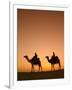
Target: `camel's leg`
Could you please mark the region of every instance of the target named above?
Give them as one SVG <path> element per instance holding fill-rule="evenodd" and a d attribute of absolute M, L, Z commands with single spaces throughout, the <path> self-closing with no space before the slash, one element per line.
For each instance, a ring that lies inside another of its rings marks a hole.
<path fill-rule="evenodd" d="M 54 65 L 52 63 L 51 65 L 51 71 L 55 70 L 54 69 Z"/>
<path fill-rule="evenodd" d="M 59 61 L 59 69 L 61 69 L 61 65 Z"/>
<path fill-rule="evenodd" d="M 42 70 L 42 66 L 40 66 L 41 68 L 41 72 Z"/>
<path fill-rule="evenodd" d="M 32 63 L 31 72 L 34 70 L 34 67 Z"/>
<path fill-rule="evenodd" d="M 55 70 L 54 65 L 53 66 L 53 70 Z"/>
<path fill-rule="evenodd" d="M 42 72 L 42 68 L 41 64 L 37 65 L 39 66 L 39 72 L 41 70 Z"/>
<path fill-rule="evenodd" d="M 51 72 L 52 70 L 52 64 L 51 66 Z"/>
<path fill-rule="evenodd" d="M 53 64 L 52 66 L 51 64 L 51 72 L 52 70 Z"/>
<path fill-rule="evenodd" d="M 34 66 L 32 64 L 33 72 L 34 70 Z"/>
<path fill-rule="evenodd" d="M 41 70 L 42 72 L 42 66 L 39 65 L 39 72 Z"/>
<path fill-rule="evenodd" d="M 40 65 L 39 67 L 39 72 L 40 70 Z"/>
<path fill-rule="evenodd" d="M 31 65 L 31 73 L 33 68 Z"/>

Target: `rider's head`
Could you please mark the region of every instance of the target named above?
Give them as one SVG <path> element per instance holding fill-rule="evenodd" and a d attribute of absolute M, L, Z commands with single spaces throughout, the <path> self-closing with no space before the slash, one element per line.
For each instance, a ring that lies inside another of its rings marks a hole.
<path fill-rule="evenodd" d="M 35 51 L 35 56 L 37 56 L 37 53 Z"/>
<path fill-rule="evenodd" d="M 55 53 L 53 51 L 53 56 L 55 56 Z"/>

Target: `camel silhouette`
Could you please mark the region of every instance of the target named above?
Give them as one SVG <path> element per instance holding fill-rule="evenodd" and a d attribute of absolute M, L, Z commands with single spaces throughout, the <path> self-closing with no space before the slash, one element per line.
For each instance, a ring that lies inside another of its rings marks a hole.
<path fill-rule="evenodd" d="M 35 56 L 31 59 L 28 58 L 28 56 L 24 56 L 25 59 L 26 57 L 26 59 L 30 64 L 31 62 L 31 73 L 34 69 L 34 65 L 38 65 L 39 67 L 39 71 L 42 70 L 41 61 L 40 63 L 40 58 L 36 58 L 36 56 Z"/>
<path fill-rule="evenodd" d="M 57 64 L 59 65 L 59 70 L 61 67 L 60 61 L 58 57 L 59 56 L 52 57 L 54 58 L 49 59 L 49 56 L 46 56 L 47 59 L 50 64 L 51 62 L 51 71 L 54 70 L 55 70 L 54 65 Z"/>

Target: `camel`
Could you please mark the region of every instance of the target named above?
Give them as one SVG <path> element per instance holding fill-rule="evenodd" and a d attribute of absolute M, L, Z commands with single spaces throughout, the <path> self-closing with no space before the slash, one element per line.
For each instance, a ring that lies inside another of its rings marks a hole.
<path fill-rule="evenodd" d="M 31 62 L 31 73 L 34 69 L 34 65 L 38 65 L 39 67 L 39 72 L 41 68 L 42 71 L 41 61 L 40 63 L 40 58 L 35 58 L 29 59 L 28 56 L 24 56 L 25 59 L 26 57 L 26 59 L 30 64 Z"/>
<path fill-rule="evenodd" d="M 54 67 L 55 64 L 58 64 L 59 66 L 59 70 L 61 67 L 60 60 L 57 55 L 56 57 L 55 55 L 55 58 L 48 59 L 50 58 L 47 56 L 46 57 L 49 63 L 51 63 L 51 71 L 54 70 L 55 70 Z"/>

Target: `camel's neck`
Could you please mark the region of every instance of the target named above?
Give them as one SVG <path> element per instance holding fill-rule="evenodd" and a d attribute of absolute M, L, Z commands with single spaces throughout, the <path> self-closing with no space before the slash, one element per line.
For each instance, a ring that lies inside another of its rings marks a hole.
<path fill-rule="evenodd" d="M 29 63 L 30 61 L 28 57 L 27 56 L 26 58 Z"/>
<path fill-rule="evenodd" d="M 48 59 L 50 58 L 47 58 L 49 63 L 52 61 Z"/>
<path fill-rule="evenodd" d="M 50 63 L 51 62 L 48 58 L 48 62 Z"/>

